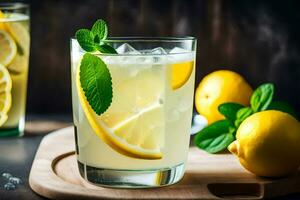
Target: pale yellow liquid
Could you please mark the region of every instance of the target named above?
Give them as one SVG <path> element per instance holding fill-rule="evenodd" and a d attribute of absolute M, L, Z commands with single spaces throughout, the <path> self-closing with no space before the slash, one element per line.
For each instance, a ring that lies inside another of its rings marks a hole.
<path fill-rule="evenodd" d="M 17 69 L 21 69 L 20 71 L 10 70 L 9 71 L 12 81 L 12 88 L 11 92 L 12 98 L 12 104 L 10 109 L 8 113 L 8 118 L 6 122 L 0 128 L 15 128 L 19 127 L 20 129 L 24 129 L 24 120 L 26 104 L 27 84 L 28 73 L 29 53 L 29 44 L 26 45 L 22 43 L 17 45 L 19 49 L 17 52 L 18 56 L 22 56 L 23 58 L 22 66 L 13 66 Z M 9 25 L 12 24 L 17 24 L 24 27 L 29 35 L 29 17 L 25 15 L 21 14 L 12 14 L 6 19 L 1 19 L 1 23 Z M 20 51 L 20 47 L 23 49 Z M 19 33 L 14 33 L 17 34 Z"/>
<path fill-rule="evenodd" d="M 119 153 L 104 142 L 95 134 L 87 119 L 78 99 L 78 95 L 75 83 L 76 77 L 76 73 L 82 54 L 74 52 L 72 54 L 72 90 L 74 123 L 77 128 L 77 132 L 78 160 L 87 165 L 100 168 L 133 170 L 157 169 L 171 167 L 185 163 L 188 153 L 190 133 L 193 99 L 195 68 L 194 66 L 191 75 L 186 83 L 180 89 L 174 90 L 170 86 L 172 71 L 172 64 L 180 62 L 194 61 L 194 53 L 190 53 L 186 56 L 182 56 L 181 60 L 174 60 L 161 57 L 162 61 L 155 63 L 151 61 L 147 63 L 140 61 L 130 61 L 131 57 L 115 58 L 117 57 L 102 57 L 109 69 L 112 76 L 113 88 L 113 101 L 108 110 L 104 113 L 100 117 L 108 127 L 112 127 L 124 118 L 131 116 L 138 112 L 148 105 L 161 104 L 163 112 L 159 119 L 155 119 L 151 122 L 144 122 L 149 125 L 142 128 L 145 133 L 154 125 L 160 137 L 161 147 L 161 151 L 163 155 L 162 159 L 154 160 L 141 159 L 129 157 Z"/>

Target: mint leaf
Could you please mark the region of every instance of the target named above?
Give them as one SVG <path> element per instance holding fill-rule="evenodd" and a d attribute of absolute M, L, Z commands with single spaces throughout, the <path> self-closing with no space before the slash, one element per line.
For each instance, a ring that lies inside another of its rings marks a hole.
<path fill-rule="evenodd" d="M 107 44 L 101 44 L 103 45 L 98 45 L 97 47 L 97 51 L 98 49 L 101 53 L 116 54 L 117 54 L 116 50 L 114 48 Z"/>
<path fill-rule="evenodd" d="M 81 29 L 77 31 L 75 35 L 78 42 L 82 48 L 83 49 L 88 52 L 93 52 L 97 50 L 103 53 L 117 54 L 116 50 L 112 47 L 104 42 L 104 41 L 107 37 L 108 33 L 108 29 L 106 24 L 104 20 L 98 19 L 94 24 L 91 30 L 91 31 L 87 29 Z"/>
<path fill-rule="evenodd" d="M 108 29 L 105 21 L 101 19 L 98 19 L 94 24 L 92 27 L 91 32 L 93 33 L 94 37 L 94 42 L 96 43 L 100 43 L 101 40 L 105 40 L 107 37 L 108 33 Z"/>
<path fill-rule="evenodd" d="M 226 149 L 229 144 L 235 140 L 235 138 L 233 134 L 229 132 L 230 122 L 227 120 L 222 120 L 214 123 L 206 127 L 199 132 L 195 137 L 194 141 L 195 145 L 204 150 L 210 153 L 216 153 Z"/>
<path fill-rule="evenodd" d="M 297 117 L 295 110 L 292 108 L 293 107 L 286 102 L 280 101 L 274 101 L 272 102 L 271 102 L 267 109 L 268 110 L 278 110 L 289 114 L 295 117 L 296 119 Z"/>
<path fill-rule="evenodd" d="M 96 50 L 93 33 L 91 32 L 87 29 L 81 29 L 76 32 L 75 36 L 78 42 L 82 49 L 83 49 L 88 52 L 92 52 Z"/>
<path fill-rule="evenodd" d="M 238 128 L 243 121 L 248 117 L 254 113 L 253 110 L 249 107 L 244 107 L 246 108 L 241 108 L 237 113 L 236 115 L 235 126 Z"/>
<path fill-rule="evenodd" d="M 90 105 L 95 112 L 95 113 L 99 115 L 103 113 L 107 110 L 110 105 L 112 101 L 113 90 L 112 89 L 112 82 L 110 73 L 106 65 L 100 58 L 89 53 L 86 53 L 83 57 L 80 66 L 80 80 L 81 86 Z"/>
<path fill-rule="evenodd" d="M 229 102 L 231 103 L 224 103 L 218 106 L 218 111 L 227 119 L 233 123 L 236 119 L 236 115 L 238 111 L 239 110 L 245 106 L 242 105 L 237 103 L 233 103 Z"/>
<path fill-rule="evenodd" d="M 251 102 L 251 106 L 254 112 L 257 112 L 262 111 L 267 109 L 269 105 L 272 101 L 274 93 L 274 85 L 270 83 L 266 83 L 258 87 L 254 92 L 251 97 L 250 104 Z"/>

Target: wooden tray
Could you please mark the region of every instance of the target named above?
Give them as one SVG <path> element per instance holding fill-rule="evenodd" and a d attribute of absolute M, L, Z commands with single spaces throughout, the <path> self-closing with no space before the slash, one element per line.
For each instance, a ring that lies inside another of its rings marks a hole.
<path fill-rule="evenodd" d="M 248 172 L 242 168 L 237 160 L 230 154 L 223 154 L 211 155 L 193 147 L 190 148 L 187 170 L 183 179 L 179 183 L 172 186 L 154 189 L 114 189 L 94 186 L 88 183 L 81 178 L 78 171 L 74 149 L 73 127 L 68 127 L 52 133 L 44 137 L 36 154 L 30 174 L 29 181 L 31 188 L 37 193 L 43 196 L 53 199 L 151 199 L 260 199 L 279 196 L 300 191 L 300 170 L 295 175 L 282 179 L 265 179 L 257 177 Z"/>

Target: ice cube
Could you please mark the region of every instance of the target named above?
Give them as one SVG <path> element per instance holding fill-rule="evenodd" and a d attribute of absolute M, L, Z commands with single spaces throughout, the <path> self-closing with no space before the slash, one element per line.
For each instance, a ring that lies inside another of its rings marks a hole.
<path fill-rule="evenodd" d="M 188 53 L 189 51 L 185 49 L 177 47 L 176 47 L 172 49 L 171 49 L 169 53 Z"/>
<path fill-rule="evenodd" d="M 154 63 L 161 63 L 165 61 L 166 59 L 166 57 L 164 56 L 160 56 L 162 55 L 166 55 L 167 53 L 162 47 L 159 47 L 155 48 L 149 51 L 149 54 L 154 56 L 152 58 Z"/>
<path fill-rule="evenodd" d="M 152 49 L 149 53 L 153 55 L 164 55 L 168 53 L 161 47 L 157 47 L 157 48 Z"/>
<path fill-rule="evenodd" d="M 127 43 L 125 43 L 123 44 L 116 49 L 116 50 L 118 53 L 119 54 L 141 54 L 140 52 L 135 49 L 130 45 Z"/>
<path fill-rule="evenodd" d="M 176 47 L 172 49 L 169 51 L 170 57 L 168 58 L 174 62 L 182 62 L 186 61 L 193 60 L 193 54 L 192 52 L 182 48 Z"/>
<path fill-rule="evenodd" d="M 131 77 L 135 77 L 139 72 L 139 70 L 135 68 L 130 68 L 130 66 L 128 72 L 129 70 L 129 76 Z"/>

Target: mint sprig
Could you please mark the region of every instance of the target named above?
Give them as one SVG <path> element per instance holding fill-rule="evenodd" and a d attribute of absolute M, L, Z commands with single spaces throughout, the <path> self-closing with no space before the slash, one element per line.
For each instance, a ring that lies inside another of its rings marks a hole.
<path fill-rule="evenodd" d="M 87 52 L 83 57 L 80 66 L 80 80 L 81 86 L 83 90 L 87 100 L 92 108 L 95 112 L 95 113 L 99 115 L 103 113 L 107 110 L 110 105 L 112 101 L 112 81 L 111 76 L 107 67 L 105 63 L 99 58 Z"/>
<path fill-rule="evenodd" d="M 105 21 L 101 19 L 98 19 L 94 24 L 92 27 L 91 32 L 93 33 L 94 37 L 94 42 L 96 43 L 100 43 L 101 40 L 105 40 L 107 37 L 108 33 L 108 29 Z"/>
<path fill-rule="evenodd" d="M 75 36 L 81 48 L 88 52 L 93 52 L 98 51 L 102 53 L 117 54 L 116 50 L 106 43 L 105 41 L 107 37 L 108 33 L 108 29 L 106 24 L 104 20 L 100 19 L 98 19 L 94 24 L 91 29 L 92 30 L 86 29 L 81 29 L 76 32 Z"/>
<path fill-rule="evenodd" d="M 242 105 L 237 103 L 233 103 L 229 102 L 230 103 L 224 103 L 222 104 L 218 107 L 218 111 L 227 119 L 228 119 L 233 125 L 237 117 L 236 115 L 237 113 L 240 109 L 246 107 Z"/>
<path fill-rule="evenodd" d="M 97 50 L 96 45 L 96 43 L 94 41 L 94 36 L 91 31 L 90 31 L 87 29 L 81 29 L 76 32 L 76 38 L 78 42 L 82 48 L 83 49 L 88 52 L 93 52 Z"/>
<path fill-rule="evenodd" d="M 291 106 L 285 102 L 273 101 L 274 91 L 274 85 L 270 83 L 266 83 L 259 86 L 252 94 L 250 103 L 252 107 L 246 107 L 242 105 L 235 103 L 230 102 L 219 105 L 218 110 L 226 119 L 215 122 L 201 130 L 195 137 L 194 141 L 195 145 L 204 150 L 210 153 L 217 153 L 226 149 L 231 142 L 235 140 L 236 132 L 240 125 L 243 121 L 254 113 L 266 110 L 279 110 L 290 114 L 296 117 L 295 112 Z"/>
<path fill-rule="evenodd" d="M 229 128 L 230 124 L 229 120 L 224 119 L 226 120 L 221 120 L 212 124 L 212 125 L 206 127 L 199 133 L 195 136 L 194 143 L 200 148 L 205 150 L 210 153 L 215 153 L 219 152 L 223 150 L 224 150 L 225 145 L 227 147 L 230 143 L 234 141 L 235 139 L 234 135 L 230 132 L 229 131 L 228 126 Z"/>
<path fill-rule="evenodd" d="M 267 84 L 263 84 L 257 88 L 251 97 L 250 103 L 252 108 L 254 112 L 258 112 L 261 111 L 266 110 L 272 101 L 274 92 L 274 85 L 270 83 L 265 83 Z"/>
<path fill-rule="evenodd" d="M 86 98 L 89 104 L 96 114 L 100 115 L 106 111 L 109 107 L 112 101 L 113 94 L 112 85 L 112 80 L 111 75 L 107 66 L 100 57 L 95 56 L 90 53 L 85 53 L 81 61 L 79 68 L 80 83 L 83 90 Z M 106 24 L 104 20 L 98 19 L 92 27 L 91 30 L 87 29 L 81 29 L 76 32 L 76 38 L 81 48 L 88 52 L 93 52 L 98 51 L 104 53 L 117 54 L 116 50 L 105 42 L 108 34 L 108 29 Z"/>

